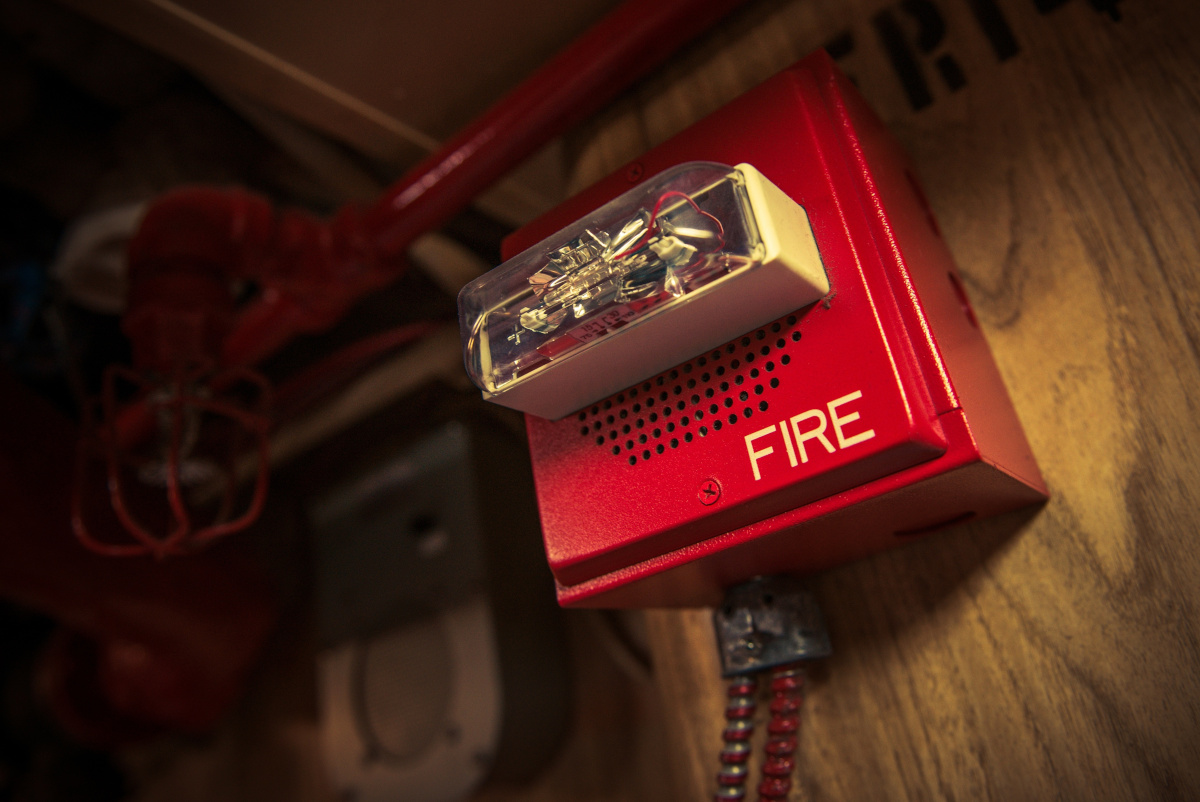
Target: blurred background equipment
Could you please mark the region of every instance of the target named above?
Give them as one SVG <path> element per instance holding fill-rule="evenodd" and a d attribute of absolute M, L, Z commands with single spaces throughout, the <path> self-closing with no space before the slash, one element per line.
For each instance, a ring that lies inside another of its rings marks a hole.
<path fill-rule="evenodd" d="M 568 691 L 562 622 L 536 542 L 537 520 L 527 462 L 519 433 L 500 418 L 478 415 L 461 395 L 425 391 L 324 443 L 314 454 L 315 462 L 284 471 L 284 494 L 295 485 L 314 557 L 320 718 L 324 753 L 335 788 L 363 800 L 459 800 L 488 777 L 528 781 L 557 752 L 567 721 Z"/>
<path fill-rule="evenodd" d="M 121 324 L 132 343 L 133 367 L 106 370 L 96 439 L 101 443 L 114 510 L 137 544 L 125 548 L 95 539 L 78 513 L 75 528 L 83 544 L 115 557 L 149 553 L 161 556 L 246 528 L 260 511 L 267 485 L 269 384 L 254 367 L 300 334 L 329 329 L 362 296 L 393 281 L 407 268 L 407 252 L 418 237 L 444 224 L 484 190 L 572 124 L 598 108 L 740 2 L 626 1 L 368 204 L 347 203 L 327 220 L 293 208 L 277 212 L 266 198 L 240 190 L 197 187 L 174 190 L 150 203 L 129 246 L 128 301 Z M 238 432 L 254 443 L 259 459 L 252 497 L 245 512 L 231 513 L 234 474 L 221 477 L 227 489 L 210 525 L 195 527 L 183 486 L 203 484 L 213 476 L 212 461 L 189 452 L 204 439 L 211 419 L 237 424 L 214 438 L 236 450 Z M 140 478 L 166 487 L 169 524 L 157 537 L 131 510 L 132 502 L 123 489 L 121 462 L 130 462 Z M 230 390 L 237 385 L 258 385 L 255 399 L 238 401 Z M 120 376 L 133 388 L 120 400 L 114 385 Z"/>
<path fill-rule="evenodd" d="M 45 385 L 42 401 L 13 382 L 4 441 L 5 492 L 14 525 L 0 548 L 22 552 L 1 560 L 4 596 L 49 615 L 65 627 L 44 643 L 36 680 L 59 725 L 86 742 L 109 747 L 167 733 L 210 731 L 230 711 L 277 619 L 306 608 L 309 589 L 295 572 L 305 530 L 312 532 L 311 572 L 321 593 L 340 583 L 383 593 L 360 601 L 357 618 L 342 595 L 317 595 L 322 722 L 335 735 L 354 709 L 360 740 L 326 740 L 334 784 L 390 798 L 389 788 L 416 788 L 417 799 L 460 798 L 487 777 L 527 778 L 554 753 L 565 714 L 565 684 L 555 623 L 527 608 L 550 603 L 544 586 L 521 582 L 516 596 L 484 568 L 481 524 L 472 512 L 474 455 L 488 441 L 447 424 L 442 440 L 428 432 L 436 410 L 425 410 L 408 445 L 369 464 L 363 453 L 348 455 L 304 507 L 310 530 L 273 518 L 258 542 L 198 552 L 259 520 L 271 501 L 268 474 L 353 430 L 355 423 L 458 368 L 449 346 L 454 291 L 482 269 L 475 258 L 423 236 L 444 225 L 468 247 L 494 251 L 504 226 L 465 208 L 485 189 L 571 125 L 605 103 L 738 3 L 625 2 L 522 83 L 514 67 L 511 92 L 443 145 L 405 125 L 385 126 L 433 153 L 382 192 L 403 148 L 382 162 L 362 158 L 258 105 L 227 83 L 218 88 L 263 134 L 249 129 L 200 85 L 164 62 L 37 0 L 7 0 L 1 10 L 6 34 L 22 43 L 13 72 L 29 101 L 70 117 L 61 130 L 130 152 L 129 167 L 100 158 L 74 171 L 106 176 L 111 186 L 91 196 L 55 194 L 53 183 L 17 171 L 7 177 L 47 196 L 50 226 L 25 226 L 29 244 L 13 252 L 4 277 L 13 322 L 5 340 L 7 367 Z M 413 473 L 382 491 L 401 506 L 442 498 L 431 516 L 346 529 L 355 490 L 338 482 L 351 475 L 370 485 L 381 465 Z M 125 57 L 125 72 L 98 77 L 60 45 L 75 38 Z M 8 146 L 35 160 L 46 117 L 32 113 L 10 120 Z M 498 574 L 511 583 L 538 565 L 537 550 L 492 546 Z M 505 536 L 533 543 L 512 510 L 532 493 L 525 483 L 486 482 L 517 491 L 492 516 L 508 520 Z M 138 128 L 128 109 L 182 95 L 193 110 L 172 109 Z M 421 689 L 423 672 L 446 686 L 423 696 L 426 727 L 414 724 L 405 691 Z M 369 555 L 392 541 L 422 546 L 396 555 L 371 585 L 361 567 L 384 568 Z M 416 278 L 392 293 L 380 291 L 407 271 L 409 248 L 434 281 Z M 525 26 L 535 36 L 562 42 L 585 27 L 568 14 L 549 38 L 544 27 Z M 102 570 L 79 548 L 58 557 L 67 532 L 96 555 L 127 558 Z M 56 212 L 73 222 L 49 271 L 60 230 Z M 347 658 L 362 676 L 348 685 L 336 679 Z M 281 161 L 273 172 L 254 174 L 266 154 Z M 382 760 L 368 778 L 357 771 L 367 758 Z M 323 337 L 284 348 L 300 335 L 328 331 Z M 151 27 L 148 38 L 163 48 L 163 29 Z M 157 153 L 172 175 L 155 175 Z M 278 212 L 268 195 L 291 204 Z M 355 318 L 336 326 L 357 303 Z M 385 590 L 408 586 L 398 599 Z"/>

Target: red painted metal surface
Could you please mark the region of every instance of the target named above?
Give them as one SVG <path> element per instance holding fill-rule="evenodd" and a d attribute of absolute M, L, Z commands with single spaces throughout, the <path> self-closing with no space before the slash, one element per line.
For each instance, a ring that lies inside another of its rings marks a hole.
<path fill-rule="evenodd" d="M 631 175 L 652 175 L 684 161 L 749 162 L 806 209 L 833 289 L 823 300 L 558 422 L 527 416 L 547 553 L 564 605 L 665 606 L 716 604 L 725 586 L 762 574 L 811 571 L 887 547 L 948 522 L 988 515 L 1045 498 L 1045 489 L 982 334 L 956 288 L 956 269 L 903 153 L 825 53 L 799 63 L 640 159 L 517 233 L 506 244 L 506 256 L 514 255 L 626 190 Z"/>

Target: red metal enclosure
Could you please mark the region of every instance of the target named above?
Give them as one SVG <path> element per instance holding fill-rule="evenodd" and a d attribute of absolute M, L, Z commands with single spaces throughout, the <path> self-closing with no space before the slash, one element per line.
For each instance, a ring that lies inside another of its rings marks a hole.
<path fill-rule="evenodd" d="M 1044 500 L 1046 489 L 922 191 L 901 148 L 825 53 L 810 56 L 513 235 L 504 246 L 509 259 L 648 177 L 679 163 L 695 160 L 752 164 L 807 211 L 832 291 L 822 300 L 558 421 L 526 416 L 546 548 L 563 605 L 626 607 L 692 606 L 718 604 L 724 588 L 757 575 L 818 570 L 904 542 L 907 536 Z"/>

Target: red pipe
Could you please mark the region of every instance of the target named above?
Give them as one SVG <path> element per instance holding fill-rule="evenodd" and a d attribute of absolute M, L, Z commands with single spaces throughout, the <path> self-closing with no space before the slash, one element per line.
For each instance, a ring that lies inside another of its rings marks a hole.
<path fill-rule="evenodd" d="M 603 107 L 638 79 L 661 64 L 678 49 L 741 4 L 742 0 L 631 0 L 618 7 L 434 153 L 394 184 L 364 217 L 364 229 L 379 250 L 387 256 L 399 256 L 420 235 L 445 223 L 474 197 L 554 137 Z"/>
<path fill-rule="evenodd" d="M 164 195 L 150 207 L 129 247 L 130 294 L 123 327 L 132 342 L 135 368 L 151 381 L 174 381 L 172 395 L 180 399 L 194 389 L 173 377 L 206 375 L 209 390 L 221 390 L 222 373 L 239 372 L 270 356 L 299 333 L 322 330 L 339 320 L 359 297 L 394 280 L 405 268 L 405 251 L 418 236 L 445 223 L 483 190 L 548 141 L 610 101 L 630 83 L 658 66 L 682 45 L 707 28 L 744 0 L 627 0 L 395 184 L 369 209 L 347 204 L 328 222 L 298 210 L 276 211 L 266 199 L 238 189 L 184 188 Z M 110 456 L 157 435 L 148 401 L 144 398 L 113 414 Z M 260 290 L 250 302 L 236 308 L 231 288 L 234 280 L 253 280 Z M 156 554 L 181 539 L 171 535 L 152 546 Z M 178 512 L 179 533 L 192 531 L 186 515 Z"/>
<path fill-rule="evenodd" d="M 295 278 L 312 269 L 324 280 L 314 294 L 291 292 L 280 285 L 278 292 L 268 291 L 242 312 L 224 344 L 223 359 L 225 365 L 252 365 L 275 351 L 297 333 L 328 327 L 361 295 L 390 281 L 403 270 L 404 252 L 417 237 L 444 224 L 477 195 L 554 137 L 604 106 L 638 78 L 649 73 L 683 45 L 711 26 L 745 0 L 627 0 L 392 186 L 373 206 L 363 212 L 352 206 L 345 207 L 321 233 L 311 228 L 311 219 L 281 219 L 279 244 L 299 263 L 293 267 L 278 260 L 273 267 Z M 315 250 L 328 260 L 319 265 L 311 258 Z"/>

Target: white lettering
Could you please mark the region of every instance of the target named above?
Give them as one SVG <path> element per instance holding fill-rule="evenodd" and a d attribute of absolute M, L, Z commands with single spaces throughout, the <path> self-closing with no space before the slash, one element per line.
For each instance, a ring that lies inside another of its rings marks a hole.
<path fill-rule="evenodd" d="M 791 436 L 785 421 L 779 421 L 778 428 L 782 435 L 785 445 L 790 465 L 794 468 L 798 466 L 796 455 Z"/>
<path fill-rule="evenodd" d="M 829 416 L 834 428 L 839 447 L 843 449 L 849 446 L 857 444 L 873 438 L 876 434 L 872 428 L 846 438 L 843 429 L 844 425 L 860 419 L 859 412 L 853 412 L 839 418 L 836 408 L 862 397 L 862 391 L 856 391 L 837 399 L 828 402 Z"/>
<path fill-rule="evenodd" d="M 760 450 L 754 450 L 753 441 L 774 432 L 776 427 L 771 426 L 745 436 L 745 440 L 752 467 L 754 478 L 757 481 L 761 479 L 760 470 L 758 466 L 758 459 L 774 453 L 774 448 L 770 446 Z"/>
<path fill-rule="evenodd" d="M 802 463 L 807 463 L 809 459 L 804 443 L 809 440 L 818 439 L 828 453 L 834 453 L 835 449 L 824 434 L 827 426 L 825 414 L 818 409 L 813 409 L 792 417 L 790 421 Z M 799 426 L 800 421 L 815 419 L 820 422 L 816 427 L 806 432 L 802 432 Z"/>
<path fill-rule="evenodd" d="M 810 409 L 780 421 L 775 425 L 756 431 L 744 437 L 755 482 L 763 479 L 759 461 L 777 452 L 773 444 L 756 449 L 755 442 L 778 431 L 783 441 L 789 463 L 792 469 L 810 461 L 810 454 L 806 445 L 812 441 L 818 442 L 827 454 L 835 454 L 837 450 L 862 443 L 877 436 L 874 429 L 866 428 L 856 432 L 847 432 L 849 425 L 861 420 L 860 412 L 851 410 L 841 411 L 845 406 L 864 397 L 862 391 L 855 391 L 826 403 L 828 414 L 821 408 Z M 830 427 L 836 439 L 836 446 L 827 433 Z"/>

